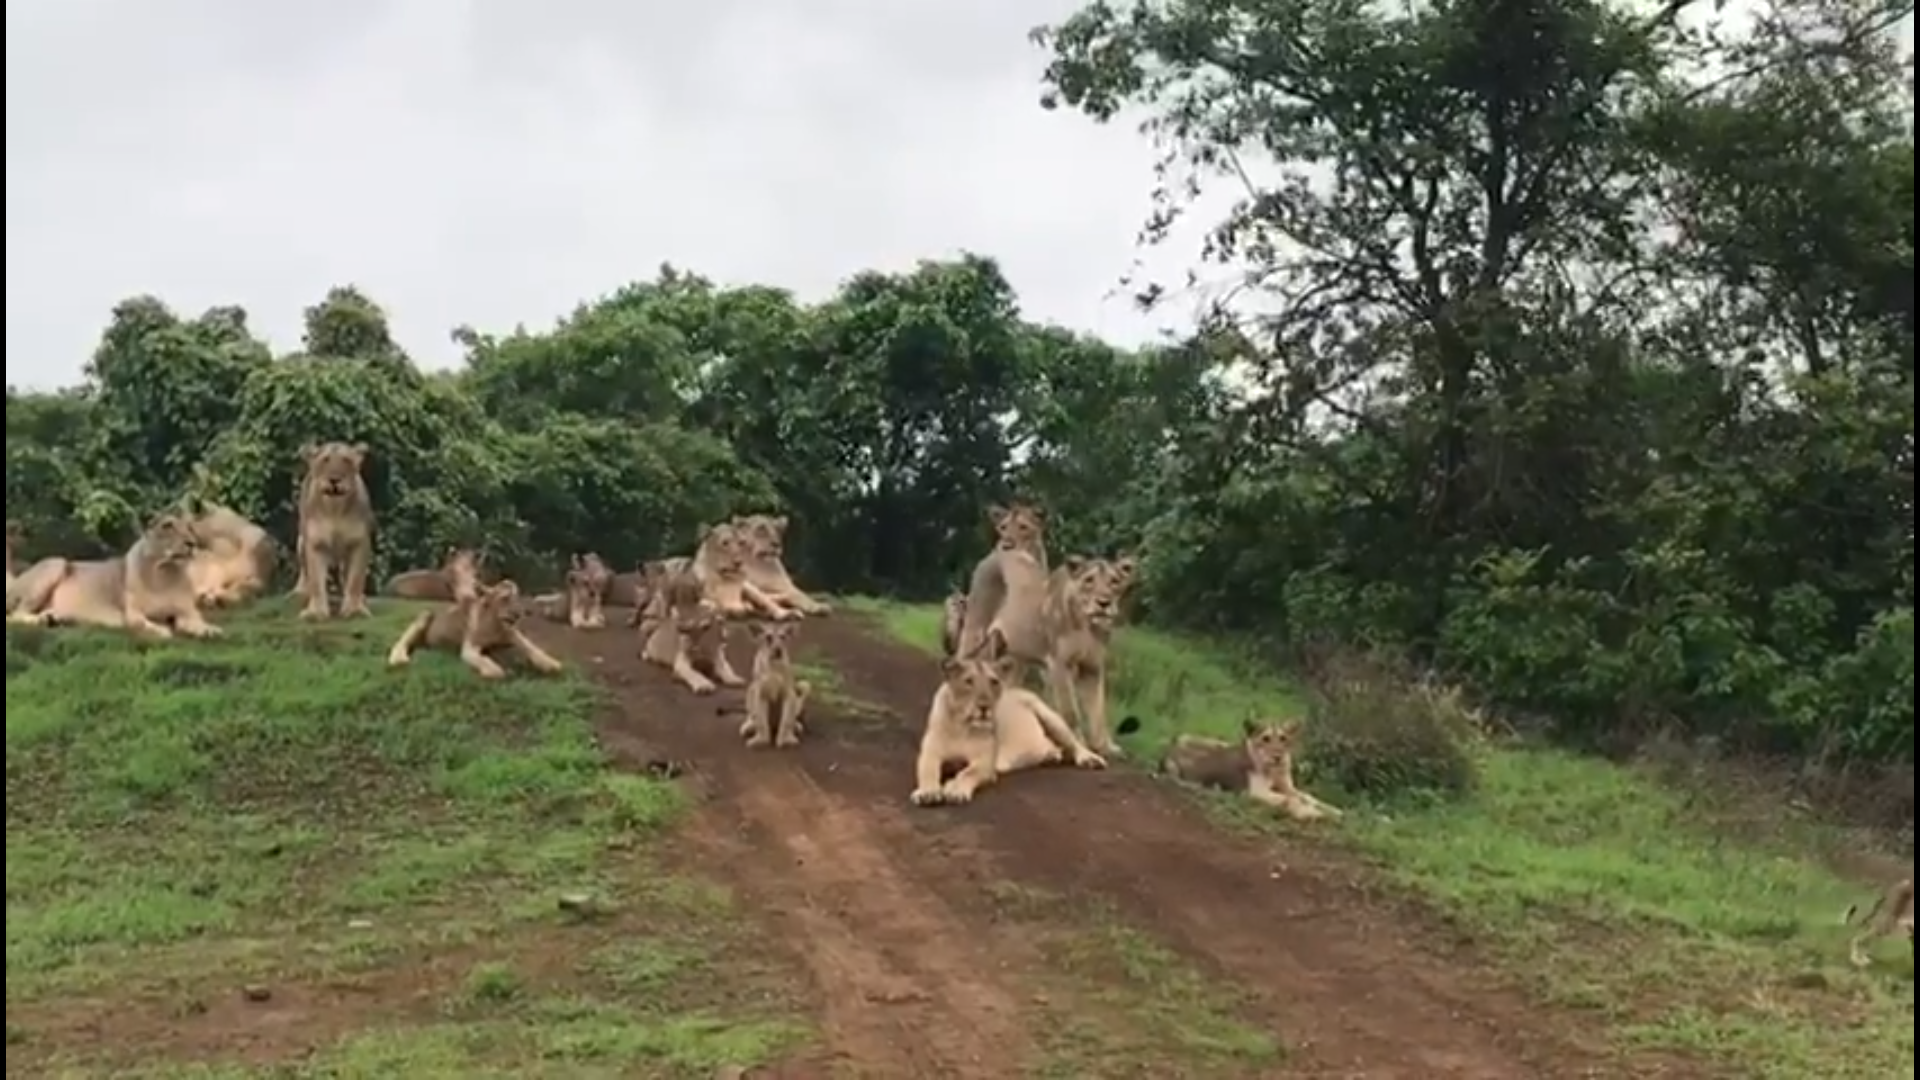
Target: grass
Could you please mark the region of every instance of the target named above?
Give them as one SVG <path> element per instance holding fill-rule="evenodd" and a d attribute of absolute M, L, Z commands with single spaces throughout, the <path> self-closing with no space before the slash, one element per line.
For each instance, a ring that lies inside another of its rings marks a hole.
<path fill-rule="evenodd" d="M 1730 839 L 1700 824 L 1689 797 L 1644 772 L 1550 750 L 1488 745 L 1476 748 L 1480 785 L 1464 802 L 1369 807 L 1357 803 L 1341 825 L 1316 831 L 1376 861 L 1385 877 L 1424 900 L 1465 937 L 1501 960 L 1543 1000 L 1592 1014 L 1608 1025 L 1622 1047 L 1696 1053 L 1760 1078 L 1874 1080 L 1910 1072 L 1914 1061 L 1912 958 L 1904 943 L 1881 943 L 1875 967 L 1860 973 L 1846 964 L 1846 931 L 1837 918 L 1849 903 L 1871 901 L 1871 887 L 1837 878 L 1786 833 L 1766 842 Z M 1301 695 L 1277 676 L 1248 676 L 1208 648 L 1148 628 L 1128 627 L 1117 637 L 1110 692 L 1111 714 L 1141 717 L 1143 730 L 1121 741 L 1143 760 L 1181 731 L 1229 738 L 1245 716 L 1301 713 Z M 894 637 L 929 651 L 938 650 L 939 608 L 860 600 L 848 605 L 874 614 Z M 1223 798 L 1209 800 L 1231 819 L 1300 832 Z"/>
<path fill-rule="evenodd" d="M 384 652 L 414 609 L 388 602 L 373 621 L 302 625 L 280 601 L 220 619 L 229 633 L 221 641 L 139 644 L 106 632 L 7 628 L 7 989 L 9 1065 L 61 1076 L 403 1076 L 630 1077 L 690 1075 L 769 1060 L 805 1038 L 782 977 L 730 928 L 729 898 L 706 883 L 665 873 L 656 845 L 683 802 L 672 782 L 609 771 L 591 737 L 594 690 L 577 675 L 482 683 L 451 657 L 424 653 L 404 672 L 384 668 Z"/>

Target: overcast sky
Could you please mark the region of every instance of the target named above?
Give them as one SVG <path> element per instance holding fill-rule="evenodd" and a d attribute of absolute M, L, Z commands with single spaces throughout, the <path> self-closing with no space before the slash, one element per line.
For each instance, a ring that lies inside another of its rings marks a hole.
<path fill-rule="evenodd" d="M 1137 340 L 1174 316 L 1140 317 L 1114 287 L 1131 263 L 1151 184 L 1152 148 L 1127 125 L 1109 127 L 1036 106 L 1042 54 L 1025 40 L 1029 27 L 1073 10 L 1073 0 L 759 0 L 657 8 L 613 0 L 365 0 L 275 4 L 232 0 L 6 0 L 7 381 L 39 388 L 75 382 L 114 301 L 153 292 L 184 313 L 239 302 L 278 350 L 297 348 L 300 312 L 336 283 L 355 282 L 387 308 L 403 347 L 432 367 L 456 360 L 447 330 L 464 321 L 487 331 L 548 324 L 579 301 L 652 274 L 663 260 L 729 283 L 775 283 L 816 299 L 854 272 L 971 250 L 999 258 L 1032 317 Z M 1191 244 L 1148 263 L 1175 276 L 1191 259 Z"/>

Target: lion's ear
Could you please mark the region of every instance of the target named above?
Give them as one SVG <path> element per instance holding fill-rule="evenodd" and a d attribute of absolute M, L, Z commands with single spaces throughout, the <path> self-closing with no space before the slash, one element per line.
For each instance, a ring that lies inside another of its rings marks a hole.
<path fill-rule="evenodd" d="M 502 601 L 511 601 L 519 596 L 519 588 L 516 582 L 510 579 L 504 579 L 488 590 L 490 595 Z"/>
<path fill-rule="evenodd" d="M 1006 507 L 996 504 L 988 507 L 988 515 L 991 521 L 996 527 L 1004 523 L 1011 513 Z"/>
<path fill-rule="evenodd" d="M 1256 718 L 1248 717 L 1242 721 L 1242 731 L 1244 736 L 1251 737 L 1258 735 L 1261 730 L 1261 724 Z"/>
<path fill-rule="evenodd" d="M 311 465 L 321 450 L 321 445 L 314 442 L 309 442 L 302 445 L 298 452 L 301 460 L 304 464 Z"/>
<path fill-rule="evenodd" d="M 778 515 L 771 518 L 771 523 L 776 533 L 783 536 L 789 525 L 789 518 L 785 515 Z"/>
<path fill-rule="evenodd" d="M 1089 559 L 1080 555 L 1070 555 L 1063 561 L 1062 566 L 1070 575 L 1078 575 L 1087 565 Z"/>
<path fill-rule="evenodd" d="M 957 677 L 965 671 L 966 667 L 964 662 L 954 657 L 948 657 L 943 660 L 941 665 L 944 678 L 949 680 Z"/>
<path fill-rule="evenodd" d="M 1123 584 L 1131 582 L 1137 569 L 1137 562 L 1135 558 L 1129 555 L 1122 555 L 1115 560 L 1112 565 L 1119 576 Z"/>
<path fill-rule="evenodd" d="M 370 453 L 370 446 L 363 442 L 357 442 L 350 445 L 349 449 L 355 461 L 356 465 L 364 463 Z"/>
<path fill-rule="evenodd" d="M 1026 508 L 1033 518 L 1039 523 L 1044 524 L 1047 519 L 1047 514 L 1046 510 L 1043 506 L 1036 504 L 1027 504 Z"/>

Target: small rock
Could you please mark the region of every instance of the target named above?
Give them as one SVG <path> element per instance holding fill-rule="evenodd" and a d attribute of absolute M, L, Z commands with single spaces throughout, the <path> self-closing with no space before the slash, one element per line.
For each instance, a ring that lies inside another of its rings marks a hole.
<path fill-rule="evenodd" d="M 245 1000 L 252 1002 L 265 1002 L 271 999 L 272 995 L 271 989 L 265 985 L 255 984 L 250 984 L 242 988 L 242 995 Z"/>
<path fill-rule="evenodd" d="M 559 896 L 556 902 L 559 910 L 581 918 L 593 918 L 606 914 L 605 906 L 588 893 L 567 893 Z"/>
<path fill-rule="evenodd" d="M 349 929 L 360 930 L 372 929 L 373 923 L 370 919 L 351 919 L 347 924 Z"/>

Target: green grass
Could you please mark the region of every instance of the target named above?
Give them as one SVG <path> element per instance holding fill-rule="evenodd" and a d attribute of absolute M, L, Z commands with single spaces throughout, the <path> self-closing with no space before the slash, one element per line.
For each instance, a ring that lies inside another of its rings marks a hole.
<path fill-rule="evenodd" d="M 672 783 L 608 770 L 591 736 L 595 691 L 579 675 L 482 683 L 450 656 L 422 652 L 407 670 L 386 670 L 384 652 L 415 609 L 388 601 L 373 621 L 303 625 L 284 601 L 217 618 L 229 632 L 221 641 L 140 644 L 107 632 L 7 628 L 7 985 L 9 1056 L 59 1075 L 252 1076 L 259 1070 L 203 1056 L 199 1047 L 260 1041 L 217 1037 L 221 1030 L 251 1030 L 246 1011 L 286 1000 L 313 1014 L 288 1025 L 287 1059 L 316 1043 L 320 1050 L 285 1076 L 668 1076 L 764 1060 L 804 1037 L 771 972 L 731 930 L 724 893 L 663 871 L 654 842 L 679 814 L 682 798 Z M 239 1004 L 243 988 L 270 1001 Z"/>
<path fill-rule="evenodd" d="M 1859 973 L 1846 964 L 1846 938 L 1838 916 L 1851 901 L 1870 902 L 1873 887 L 1837 878 L 1784 834 L 1774 842 L 1735 841 L 1698 824 L 1686 797 L 1641 771 L 1553 751 L 1491 745 L 1477 748 L 1480 784 L 1465 801 L 1369 808 L 1335 792 L 1320 793 L 1351 808 L 1342 824 L 1312 830 L 1377 862 L 1385 876 L 1424 900 L 1466 936 L 1500 959 L 1543 1000 L 1592 1014 L 1611 1028 L 1622 1045 L 1699 1053 L 1758 1077 L 1878 1080 L 1910 1072 L 1914 1059 L 1912 959 L 1905 942 L 1882 942 L 1875 967 Z M 1247 677 L 1216 651 L 1152 629 L 1127 626 L 1116 639 L 1110 698 L 1112 716 L 1139 715 L 1144 729 L 1123 742 L 1145 760 L 1180 731 L 1229 737 L 1245 716 L 1303 711 L 1299 692 L 1277 677 Z M 897 638 L 930 651 L 938 649 L 939 608 L 850 600 L 847 606 L 871 613 Z M 1302 827 L 1278 824 L 1245 803 L 1210 797 L 1226 818 L 1301 833 Z M 1303 773 L 1311 777 L 1311 733 Z"/>

